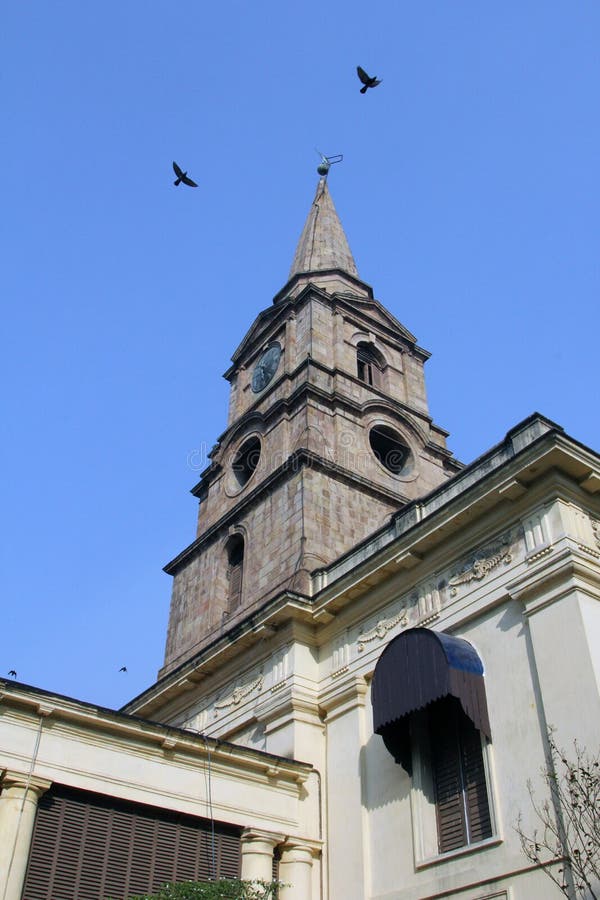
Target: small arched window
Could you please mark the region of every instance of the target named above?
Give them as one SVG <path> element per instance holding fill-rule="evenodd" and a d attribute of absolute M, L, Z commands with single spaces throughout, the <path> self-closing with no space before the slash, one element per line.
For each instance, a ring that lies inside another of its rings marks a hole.
<path fill-rule="evenodd" d="M 379 387 L 381 384 L 381 374 L 383 366 L 383 362 L 381 356 L 371 343 L 361 342 L 357 346 L 357 373 L 358 379 L 371 386 Z"/>
<path fill-rule="evenodd" d="M 237 534 L 232 536 L 227 545 L 228 577 L 229 599 L 229 612 L 233 611 L 239 607 L 242 599 L 243 568 L 244 558 L 244 540 L 241 535 Z"/>

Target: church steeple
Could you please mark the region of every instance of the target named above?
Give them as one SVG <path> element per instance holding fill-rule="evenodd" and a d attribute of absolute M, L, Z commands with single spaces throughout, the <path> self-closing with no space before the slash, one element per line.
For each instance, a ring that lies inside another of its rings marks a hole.
<path fill-rule="evenodd" d="M 169 671 L 270 603 L 284 603 L 289 595 L 306 603 L 314 590 L 313 574 L 382 526 L 403 505 L 419 498 L 457 471 L 458 465 L 445 445 L 446 432 L 433 423 L 428 411 L 423 366 L 429 354 L 417 345 L 415 337 L 374 298 L 372 288 L 362 282 L 324 178 L 320 181 L 297 247 L 289 280 L 269 307 L 260 312 L 236 351 L 225 375 L 231 386 L 228 425 L 210 454 L 210 462 L 192 492 L 200 501 L 197 538 L 165 567 L 174 580 L 164 672 Z"/>
<path fill-rule="evenodd" d="M 295 275 L 334 270 L 341 270 L 358 279 L 358 271 L 345 234 L 328 189 L 326 178 L 321 178 L 318 184 L 315 196 L 298 243 L 289 276 L 291 280 Z"/>

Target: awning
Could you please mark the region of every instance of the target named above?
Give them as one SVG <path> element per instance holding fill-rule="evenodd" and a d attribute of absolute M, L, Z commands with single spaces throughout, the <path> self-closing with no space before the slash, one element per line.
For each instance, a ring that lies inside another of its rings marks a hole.
<path fill-rule="evenodd" d="M 373 724 L 375 733 L 382 735 L 387 747 L 399 763 L 410 771 L 410 751 L 408 737 L 408 715 L 435 701 L 448 696 L 455 697 L 476 728 L 491 738 L 483 674 L 483 666 L 477 653 L 468 641 L 424 628 L 414 628 L 405 631 L 389 643 L 376 665 L 372 685 Z"/>

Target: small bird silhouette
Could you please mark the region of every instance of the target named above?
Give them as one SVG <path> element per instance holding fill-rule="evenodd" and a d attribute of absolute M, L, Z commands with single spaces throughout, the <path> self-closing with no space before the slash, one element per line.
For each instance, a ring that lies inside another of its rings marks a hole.
<path fill-rule="evenodd" d="M 173 163 L 173 169 L 177 177 L 177 179 L 173 182 L 176 187 L 182 182 L 187 185 L 191 187 L 196 187 L 198 186 L 192 179 L 187 176 L 187 172 L 182 171 L 182 170 L 174 160 Z"/>
<path fill-rule="evenodd" d="M 119 672 L 127 672 L 127 668 L 128 667 L 124 666 L 119 669 Z"/>
<path fill-rule="evenodd" d="M 9 669 L 8 675 L 15 678 L 17 677 L 17 673 L 16 670 L 12 669 L 10 671 Z"/>
<path fill-rule="evenodd" d="M 360 94 L 365 94 L 368 88 L 373 88 L 380 84 L 382 80 L 379 80 L 375 77 L 369 76 L 361 66 L 357 66 L 357 73 L 359 78 L 363 85 L 363 86 L 360 90 Z"/>

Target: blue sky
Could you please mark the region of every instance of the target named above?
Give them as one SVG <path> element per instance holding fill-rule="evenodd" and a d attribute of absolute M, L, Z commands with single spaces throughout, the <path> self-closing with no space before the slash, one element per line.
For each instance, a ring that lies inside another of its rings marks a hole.
<path fill-rule="evenodd" d="M 330 189 L 363 279 L 374 286 L 375 294 L 433 355 L 426 368 L 431 411 L 457 457 L 469 463 L 535 409 L 552 418 L 580 441 L 600 450 L 597 349 L 599 324 L 600 5 L 594 0 L 425 0 L 377 2 L 191 2 L 25 0 L 5 6 L 0 44 L 3 133 L 0 155 L 3 333 L 2 626 L 0 630 L 0 673 L 15 668 L 21 681 L 108 706 L 119 706 L 153 681 L 162 660 L 170 591 L 162 566 L 195 537 L 196 501 L 187 493 L 197 479 L 198 456 L 225 430 L 228 387 L 220 374 L 255 316 L 284 284 L 317 181 L 315 148 L 345 158 L 330 174 Z M 173 188 L 172 159 L 187 167 L 198 189 Z M 383 79 L 381 87 L 360 96 L 356 64 Z"/>

